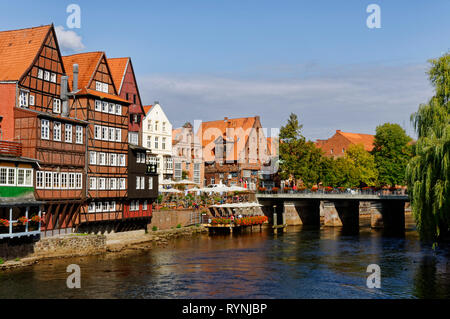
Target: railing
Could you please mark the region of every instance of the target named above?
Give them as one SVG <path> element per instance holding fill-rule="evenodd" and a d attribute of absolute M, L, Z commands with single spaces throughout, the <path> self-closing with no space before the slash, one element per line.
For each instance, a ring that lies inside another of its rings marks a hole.
<path fill-rule="evenodd" d="M 18 157 L 22 156 L 22 144 L 18 142 L 4 141 L 0 141 L 0 154 L 5 155 L 15 156 Z"/>
<path fill-rule="evenodd" d="M 0 239 L 6 238 L 10 238 L 39 235 L 41 227 L 41 212 L 35 216 L 39 216 L 39 222 L 34 222 L 28 219 L 28 210 L 26 211 L 24 220 L 20 221 L 21 220 L 13 220 L 12 215 L 12 209 L 11 207 L 9 214 L 10 215 L 6 226 L 3 222 L 0 226 Z"/>
<path fill-rule="evenodd" d="M 262 189 L 260 188 L 257 192 L 257 194 L 302 194 L 306 195 L 319 194 L 324 194 L 357 195 L 365 195 L 388 196 L 405 196 L 409 194 L 406 188 L 381 188 L 367 187 L 365 188 L 322 188 L 302 189 L 282 188 Z"/>

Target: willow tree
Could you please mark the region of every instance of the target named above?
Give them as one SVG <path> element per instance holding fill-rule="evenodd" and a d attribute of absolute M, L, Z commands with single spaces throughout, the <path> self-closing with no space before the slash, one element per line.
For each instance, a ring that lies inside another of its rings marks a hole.
<path fill-rule="evenodd" d="M 411 201 L 412 209 L 422 239 L 436 242 L 445 239 L 449 235 L 450 215 L 450 54 L 448 53 L 437 59 L 430 60 L 431 67 L 428 72 L 429 78 L 435 90 L 435 95 L 425 104 L 420 105 L 419 110 L 410 117 L 418 135 L 418 139 L 413 149 L 413 157 L 407 167 L 406 174 Z"/>

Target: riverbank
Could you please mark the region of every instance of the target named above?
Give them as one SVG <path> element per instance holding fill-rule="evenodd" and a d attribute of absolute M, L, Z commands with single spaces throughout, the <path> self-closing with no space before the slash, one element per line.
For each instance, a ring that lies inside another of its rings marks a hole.
<path fill-rule="evenodd" d="M 191 227 L 177 228 L 165 230 L 151 231 L 147 233 L 143 230 L 133 231 L 120 233 L 100 234 L 74 234 L 57 236 L 49 238 L 44 238 L 34 244 L 34 251 L 25 257 L 12 259 L 0 264 L 0 271 L 5 270 L 29 266 L 48 260 L 109 254 L 125 254 L 133 251 L 150 249 L 154 247 L 162 247 L 168 244 L 170 240 L 176 239 L 182 237 L 188 237 L 203 233 L 208 233 L 207 229 L 201 226 L 193 226 Z"/>

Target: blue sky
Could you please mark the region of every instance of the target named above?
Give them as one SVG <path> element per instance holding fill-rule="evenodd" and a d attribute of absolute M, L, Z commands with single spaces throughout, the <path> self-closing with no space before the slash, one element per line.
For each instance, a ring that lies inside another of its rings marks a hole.
<path fill-rule="evenodd" d="M 104 50 L 109 57 L 130 56 L 134 64 L 144 102 L 149 104 L 158 99 L 175 127 L 189 121 L 260 115 L 264 126 L 269 128 L 282 126 L 291 112 L 297 113 L 304 125 L 304 135 L 312 139 L 329 137 L 336 129 L 365 133 L 374 133 L 376 126 L 385 122 L 396 122 L 403 126 L 412 134 L 408 116 L 433 94 L 426 77 L 427 60 L 448 51 L 450 44 L 450 2 L 445 0 L 423 1 L 359 1 L 355 0 L 335 1 L 141 1 L 21 1 L 1 1 L 0 6 L 0 25 L 2 30 L 34 26 L 51 23 L 66 28 L 66 7 L 73 2 L 81 7 L 81 29 L 72 29 L 79 35 L 84 46 L 81 52 Z M 366 8 L 371 2 L 381 6 L 381 29 L 368 29 Z M 71 48 L 66 48 L 65 53 L 72 53 Z"/>

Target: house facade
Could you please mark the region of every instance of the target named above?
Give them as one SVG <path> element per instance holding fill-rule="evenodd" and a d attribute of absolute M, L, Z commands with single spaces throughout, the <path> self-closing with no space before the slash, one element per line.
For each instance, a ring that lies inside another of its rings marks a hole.
<path fill-rule="evenodd" d="M 259 183 L 259 179 L 262 166 L 269 162 L 267 150 L 267 141 L 262 128 L 259 116 L 254 117 L 232 119 L 226 118 L 218 121 L 202 122 L 197 135 L 202 144 L 202 152 L 205 165 L 205 185 L 221 183 L 230 186 L 235 185 L 247 188 L 251 190 L 255 190 Z"/>
<path fill-rule="evenodd" d="M 158 102 L 156 102 L 152 105 L 144 106 L 144 110 L 146 114 L 142 124 L 142 128 L 143 146 L 149 149 L 148 160 L 149 164 L 157 166 L 157 171 L 159 182 L 160 182 L 164 179 L 171 179 L 173 175 L 174 171 L 172 153 L 172 125 Z"/>
<path fill-rule="evenodd" d="M 374 146 L 374 141 L 375 137 L 374 135 L 354 133 L 344 132 L 337 130 L 335 134 L 330 138 L 326 140 L 317 140 L 315 144 L 318 147 L 322 149 L 325 156 L 333 158 L 343 157 L 350 146 L 359 144 L 363 145 L 365 150 L 369 152 L 373 150 Z"/>
<path fill-rule="evenodd" d="M 186 123 L 183 127 L 173 130 L 172 136 L 173 138 L 172 144 L 173 152 L 172 150 L 174 170 L 173 180 L 180 180 L 184 177 L 202 187 L 204 183 L 204 163 L 202 157 L 202 146 L 197 136 L 194 132 L 194 129 L 191 123 Z"/>
<path fill-rule="evenodd" d="M 45 202 L 43 214 L 44 219 L 43 232 L 64 233 L 73 228 L 84 200 L 84 189 L 85 173 L 84 169 L 85 153 L 86 122 L 69 114 L 64 108 L 61 97 L 61 85 L 65 71 L 53 25 L 48 25 L 34 28 L 0 32 L 0 45 L 2 49 L 0 55 L 0 115 L 3 119 L 1 135 L 3 140 L 19 142 L 22 147 L 21 156 L 38 160 L 40 169 L 35 171 L 33 178 L 35 185 L 35 195 L 37 200 Z"/>

